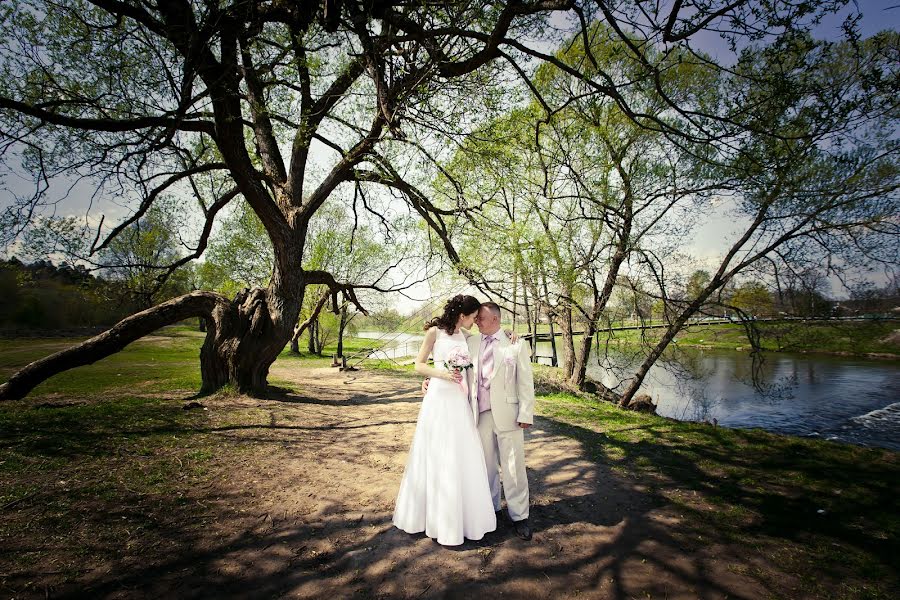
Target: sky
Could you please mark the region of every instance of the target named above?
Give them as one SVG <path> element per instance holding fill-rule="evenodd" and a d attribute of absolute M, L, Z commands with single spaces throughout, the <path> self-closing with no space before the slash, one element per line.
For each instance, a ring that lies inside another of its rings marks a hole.
<path fill-rule="evenodd" d="M 900 0 L 857 0 L 850 2 L 840 11 L 823 19 L 822 23 L 813 31 L 816 37 L 826 39 L 838 39 L 842 34 L 841 26 L 851 12 L 860 12 L 862 17 L 859 23 L 859 32 L 864 37 L 868 37 L 880 31 L 887 30 L 897 30 L 900 25 Z M 729 52 L 718 35 L 707 31 L 702 31 L 692 37 L 694 45 L 712 54 L 718 58 L 725 58 Z"/>
<path fill-rule="evenodd" d="M 865 37 L 884 29 L 897 30 L 900 25 L 900 0 L 858 0 L 839 13 L 825 19 L 815 31 L 816 36 L 836 40 L 841 34 L 841 26 L 850 10 L 859 10 L 862 14 L 860 33 Z M 130 213 L 128 207 L 112 198 L 91 198 L 91 187 L 82 184 L 68 191 L 66 200 L 59 205 L 57 214 L 85 217 L 88 206 L 93 202 L 94 206 L 89 221 L 97 223 L 101 210 L 106 216 L 106 224 L 112 223 Z M 721 253 L 725 242 L 736 225 L 724 210 L 721 214 L 713 215 L 695 230 L 689 252 L 696 257 L 699 264 L 709 261 Z M 6 172 L 0 172 L 3 184 L 0 188 L 0 207 L 11 203 L 11 194 L 29 193 L 33 185 L 24 174 L 13 169 Z M 702 31 L 692 38 L 694 46 L 715 56 L 721 60 L 729 61 L 729 51 L 717 34 Z M 412 289 L 406 294 L 416 299 L 430 298 L 434 295 L 448 293 L 443 285 L 434 289 L 424 285 Z M 397 295 L 395 305 L 402 312 L 411 312 L 421 303 L 413 299 Z M 61 180 L 54 184 L 60 195 L 71 183 Z"/>

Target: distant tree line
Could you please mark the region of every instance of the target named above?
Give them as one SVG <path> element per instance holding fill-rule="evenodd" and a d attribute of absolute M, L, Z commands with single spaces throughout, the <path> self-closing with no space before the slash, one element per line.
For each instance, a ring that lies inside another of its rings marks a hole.
<path fill-rule="evenodd" d="M 810 318 L 849 317 L 881 317 L 900 316 L 900 280 L 894 278 L 882 285 L 867 281 L 845 286 L 849 298 L 836 299 L 830 295 L 826 273 L 810 270 L 780 277 L 768 282 L 761 279 L 748 279 L 739 283 L 733 281 L 722 288 L 721 292 L 700 308 L 699 316 L 715 316 L 741 318 L 789 317 Z M 708 284 L 711 275 L 706 270 L 697 270 L 692 273 L 682 294 L 686 298 L 695 297 L 697 290 Z M 663 302 L 657 302 L 655 306 L 660 313 Z"/>
<path fill-rule="evenodd" d="M 838 299 L 832 296 L 824 273 L 810 271 L 770 281 L 748 278 L 741 281 L 732 281 L 698 308 L 693 319 L 728 318 L 733 320 L 771 318 L 826 318 L 857 317 L 879 318 L 900 317 L 900 279 L 894 278 L 881 285 L 869 281 L 847 286 L 848 297 Z M 708 271 L 698 268 L 678 286 L 669 298 L 663 299 L 626 278 L 620 278 L 613 296 L 600 317 L 605 327 L 627 324 L 659 322 L 667 318 L 683 304 L 696 297 L 712 278 Z M 526 314 L 525 325 L 530 332 L 535 319 L 543 323 L 549 323 L 553 314 L 542 310 L 539 314 Z M 585 321 L 581 315 L 574 315 L 573 322 L 575 330 L 584 327 Z"/>
<path fill-rule="evenodd" d="M 131 281 L 120 278 L 97 276 L 81 265 L 72 265 L 66 262 L 55 265 L 49 260 L 37 260 L 27 264 L 14 257 L 6 261 L 0 261 L 0 332 L 11 334 L 38 331 L 51 331 L 110 326 L 135 311 L 143 309 L 144 299 L 136 293 Z M 184 293 L 189 285 L 187 278 L 181 278 L 171 283 L 158 300 Z"/>

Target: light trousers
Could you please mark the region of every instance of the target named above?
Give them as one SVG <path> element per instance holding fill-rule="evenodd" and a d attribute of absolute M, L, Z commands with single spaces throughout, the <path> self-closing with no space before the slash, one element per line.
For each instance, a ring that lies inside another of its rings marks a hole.
<path fill-rule="evenodd" d="M 524 456 L 524 430 L 518 427 L 510 431 L 497 431 L 491 411 L 480 412 L 477 427 L 482 444 L 488 475 L 490 488 L 495 511 L 500 510 L 501 484 L 507 503 L 508 514 L 513 521 L 519 521 L 529 517 L 529 491 Z"/>

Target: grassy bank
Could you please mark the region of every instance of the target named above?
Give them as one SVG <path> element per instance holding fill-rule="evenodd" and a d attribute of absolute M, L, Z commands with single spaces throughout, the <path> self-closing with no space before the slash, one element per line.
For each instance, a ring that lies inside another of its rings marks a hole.
<path fill-rule="evenodd" d="M 776 352 L 801 352 L 826 353 L 856 356 L 879 355 L 888 358 L 900 358 L 900 321 L 882 321 L 878 322 L 771 322 L 756 322 L 760 337 L 760 344 L 764 350 Z M 680 346 L 715 349 L 751 350 L 745 328 L 740 324 L 721 324 L 713 325 L 698 323 L 690 325 L 677 334 L 675 343 Z M 663 334 L 665 329 L 656 329 L 615 331 L 601 334 L 601 344 L 608 339 L 610 344 L 619 344 L 631 346 L 643 343 L 655 343 Z"/>
<path fill-rule="evenodd" d="M 0 586 L 42 595 L 39 585 L 46 573 L 74 582 L 88 570 L 115 569 L 121 554 L 156 556 L 176 549 L 183 531 L 212 528 L 218 519 L 206 491 L 215 480 L 254 472 L 254 453 L 260 452 L 250 426 L 264 422 L 265 401 L 229 404 L 227 391 L 199 402 L 216 402 L 216 410 L 183 410 L 183 406 L 199 385 L 197 358 L 203 335 L 185 328 L 172 328 L 132 345 L 120 354 L 50 379 L 25 400 L 0 404 Z M 898 453 L 752 431 L 731 430 L 631 413 L 572 395 L 553 393 L 538 398 L 538 427 L 580 441 L 590 459 L 641 490 L 680 524 L 671 535 L 685 553 L 709 544 L 727 544 L 747 560 L 737 569 L 758 570 L 756 556 L 779 566 L 805 598 L 891 598 L 900 583 L 900 519 L 895 508 L 900 489 Z M 63 339 L 22 342 L 0 341 L 0 376 L 5 377 L 22 364 L 67 345 Z M 283 355 L 276 365 L 301 368 L 331 364 L 328 358 Z M 768 584 L 773 598 L 792 598 L 779 579 L 783 573 L 749 573 Z M 274 385 L 291 385 L 275 378 Z"/>

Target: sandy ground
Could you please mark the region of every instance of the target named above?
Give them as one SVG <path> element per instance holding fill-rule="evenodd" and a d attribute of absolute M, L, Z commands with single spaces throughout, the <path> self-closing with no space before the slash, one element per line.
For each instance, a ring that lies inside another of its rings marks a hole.
<path fill-rule="evenodd" d="M 771 594 L 752 573 L 774 568 L 761 556 L 739 556 L 746 546 L 731 547 L 722 540 L 699 538 L 676 511 L 648 495 L 636 481 L 590 459 L 590 445 L 603 443 L 602 436 L 539 418 L 525 436 L 535 536 L 529 543 L 517 538 L 508 522 L 482 540 L 445 548 L 421 534 L 412 536 L 390 526 L 393 504 L 415 425 L 420 400 L 416 380 L 377 372 L 340 373 L 333 369 L 300 369 L 277 367 L 271 377 L 295 382 L 303 392 L 263 401 L 248 398 L 204 399 L 209 411 L 244 407 L 267 414 L 268 425 L 215 427 L 224 448 L 253 447 L 252 451 L 236 452 L 230 467 L 207 488 L 192 492 L 206 512 L 190 524 L 172 515 L 163 543 L 153 550 L 84 574 L 77 589 L 67 586 L 54 590 L 53 596 L 112 598 L 483 598 L 762 598 Z M 776 594 L 790 595 L 791 581 L 781 580 Z"/>

